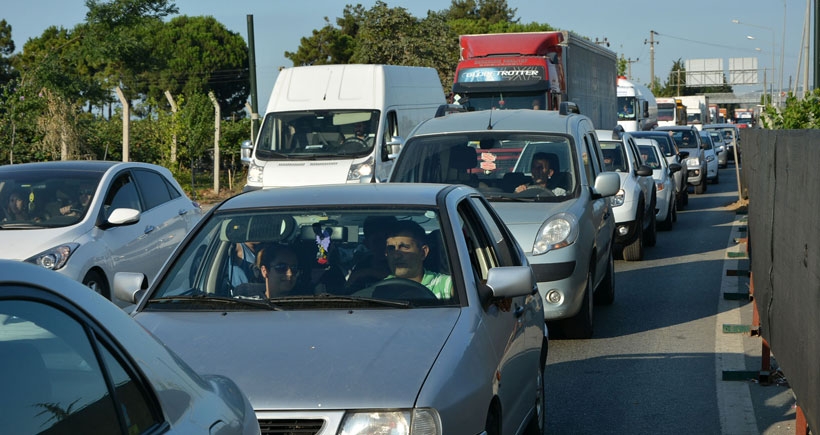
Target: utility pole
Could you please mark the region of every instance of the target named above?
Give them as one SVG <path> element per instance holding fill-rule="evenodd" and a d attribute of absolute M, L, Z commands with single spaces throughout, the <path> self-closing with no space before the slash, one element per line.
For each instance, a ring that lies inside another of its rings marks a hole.
<path fill-rule="evenodd" d="M 650 89 L 654 93 L 655 91 L 654 86 L 655 82 L 654 80 L 655 76 L 654 69 L 654 45 L 660 42 L 654 40 L 654 35 L 659 34 L 653 30 L 650 30 L 650 36 L 649 40 L 645 39 L 644 44 L 650 44 Z"/>
<path fill-rule="evenodd" d="M 627 62 L 628 68 L 628 76 L 631 80 L 632 78 L 632 74 L 631 69 L 632 63 L 636 63 L 639 61 L 639 57 L 634 60 L 630 59 L 632 58 L 627 58 L 625 61 Z"/>

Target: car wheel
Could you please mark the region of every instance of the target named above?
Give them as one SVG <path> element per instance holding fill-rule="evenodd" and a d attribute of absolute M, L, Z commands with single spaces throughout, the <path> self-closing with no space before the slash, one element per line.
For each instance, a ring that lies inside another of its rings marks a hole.
<path fill-rule="evenodd" d="M 491 407 L 488 411 L 487 416 L 485 423 L 485 429 L 484 434 L 489 435 L 501 435 L 500 425 L 501 427 L 501 420 L 495 407 Z"/>
<path fill-rule="evenodd" d="M 82 280 L 82 284 L 88 287 L 106 298 L 110 300 L 110 293 L 107 282 L 104 277 L 100 272 L 94 270 L 90 270 Z"/>
<path fill-rule="evenodd" d="M 543 355 L 545 351 L 542 349 L 542 358 L 539 358 L 539 367 L 537 371 L 537 375 L 536 384 L 537 388 L 534 406 L 534 413 L 525 431 L 526 435 L 542 435 L 545 433 L 547 420 L 546 418 L 545 381 L 544 374 L 546 359 Z"/>
<path fill-rule="evenodd" d="M 658 223 L 658 228 L 664 230 L 671 230 L 674 222 L 677 220 L 676 213 L 676 201 L 670 201 L 669 208 L 667 212 L 666 217 L 662 222 Z"/>
<path fill-rule="evenodd" d="M 688 206 L 689 200 L 689 193 L 688 188 L 684 191 L 683 200 L 683 204 L 684 206 Z"/>
<path fill-rule="evenodd" d="M 614 301 L 615 293 L 614 270 L 614 260 L 611 250 L 610 253 L 606 271 L 602 280 L 594 294 L 593 300 L 595 305 L 611 305 Z"/>
<path fill-rule="evenodd" d="M 622 248 L 622 258 L 626 261 L 638 261 L 642 260 L 643 254 L 643 237 L 644 233 L 642 229 L 643 227 L 643 222 L 637 227 L 640 228 L 635 239 L 631 243 L 627 245 Z"/>
<path fill-rule="evenodd" d="M 578 313 L 574 316 L 565 320 L 561 328 L 566 338 L 575 339 L 588 339 L 592 337 L 593 333 L 593 300 L 592 296 L 593 288 L 593 276 L 592 267 L 587 275 L 587 283 L 585 287 L 585 292 L 582 304 Z"/>
<path fill-rule="evenodd" d="M 656 217 L 654 213 L 651 213 L 649 226 L 645 229 L 644 240 L 647 246 L 652 247 L 656 245 L 657 238 L 656 237 L 657 232 L 656 223 Z M 653 206 L 650 210 L 654 210 Z"/>
<path fill-rule="evenodd" d="M 706 180 L 705 179 L 701 181 L 701 183 L 695 186 L 695 193 L 698 194 L 702 194 L 706 192 Z"/>

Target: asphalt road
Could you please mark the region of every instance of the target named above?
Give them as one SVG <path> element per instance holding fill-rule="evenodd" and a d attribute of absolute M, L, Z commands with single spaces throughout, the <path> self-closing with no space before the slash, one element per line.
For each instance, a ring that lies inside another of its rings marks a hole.
<path fill-rule="evenodd" d="M 745 215 L 739 212 L 735 166 L 730 162 L 729 167 L 720 171 L 720 184 L 710 184 L 705 195 L 691 193 L 688 207 L 680 212 L 672 230 L 659 232 L 656 246 L 646 250 L 645 260 L 637 262 L 616 261 L 616 297 L 613 306 L 595 306 L 594 335 L 590 340 L 551 339 L 547 370 L 548 434 L 755 434 L 782 435 L 795 433 L 794 397 L 773 356 L 768 386 L 754 380 L 722 380 L 740 371 L 761 371 L 762 339 L 747 333 L 724 333 L 724 325 L 752 325 L 753 304 L 749 299 L 729 300 L 723 295 L 749 291 L 749 278 L 742 273 L 749 270 L 749 261 L 745 254 Z"/>

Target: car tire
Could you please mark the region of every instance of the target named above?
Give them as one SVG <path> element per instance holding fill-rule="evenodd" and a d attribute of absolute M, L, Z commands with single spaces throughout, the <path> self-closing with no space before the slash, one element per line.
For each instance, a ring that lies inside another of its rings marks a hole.
<path fill-rule="evenodd" d="M 714 183 L 712 184 L 719 184 L 719 173 L 716 173 L 716 175 L 712 182 Z"/>
<path fill-rule="evenodd" d="M 657 236 L 656 217 L 654 213 L 651 213 L 650 222 L 648 226 L 645 231 L 643 239 L 646 246 L 651 247 L 655 247 L 657 240 Z M 654 210 L 653 206 L 650 210 Z"/>
<path fill-rule="evenodd" d="M 609 305 L 613 304 L 615 295 L 614 268 L 614 258 L 610 250 L 610 253 L 606 272 L 601 282 L 595 292 L 593 299 L 595 305 Z"/>
<path fill-rule="evenodd" d="M 82 281 L 82 284 L 88 287 L 96 292 L 101 295 L 110 300 L 110 293 L 107 282 L 104 277 L 101 273 L 95 270 L 90 270 L 85 276 Z"/>
<path fill-rule="evenodd" d="M 681 208 L 683 208 L 686 206 L 688 206 L 689 200 L 689 195 L 688 186 L 687 189 L 685 189 L 683 196 L 683 203 L 684 207 Z"/>
<path fill-rule="evenodd" d="M 530 420 L 524 433 L 528 435 L 542 435 L 545 433 L 547 424 L 547 415 L 545 391 L 546 384 L 544 374 L 546 362 L 546 350 L 542 348 L 542 354 L 539 360 L 539 368 L 537 372 L 537 389 L 534 406 L 534 414 Z"/>
<path fill-rule="evenodd" d="M 670 205 L 668 211 L 667 209 L 666 218 L 662 221 L 657 223 L 658 230 L 672 230 L 673 223 L 676 219 L 676 212 L 675 214 L 676 206 L 676 201 L 670 201 Z"/>
<path fill-rule="evenodd" d="M 705 179 L 701 181 L 701 183 L 695 186 L 695 194 L 699 194 L 697 195 L 704 194 L 706 191 L 706 180 Z"/>
<path fill-rule="evenodd" d="M 485 421 L 485 429 L 484 434 L 489 435 L 501 435 L 501 419 L 495 407 L 491 407 L 487 413 L 487 417 Z"/>
<path fill-rule="evenodd" d="M 577 314 L 570 318 L 564 320 L 562 327 L 563 336 L 570 339 L 587 339 L 592 338 L 593 332 L 593 300 L 592 296 L 593 290 L 593 276 L 592 267 L 587 275 L 587 283 L 585 287 L 585 292 L 581 308 Z"/>
<path fill-rule="evenodd" d="M 637 227 L 640 228 L 636 237 L 630 244 L 623 246 L 622 251 L 622 256 L 623 260 L 628 261 L 638 261 L 642 260 L 643 256 L 643 248 L 644 244 L 643 239 L 644 232 L 642 228 L 643 228 L 643 222 L 641 222 L 640 226 Z"/>
<path fill-rule="evenodd" d="M 672 222 L 677 222 L 678 218 L 677 216 L 678 206 L 676 202 L 674 201 L 672 201 L 672 206 L 673 218 Z"/>

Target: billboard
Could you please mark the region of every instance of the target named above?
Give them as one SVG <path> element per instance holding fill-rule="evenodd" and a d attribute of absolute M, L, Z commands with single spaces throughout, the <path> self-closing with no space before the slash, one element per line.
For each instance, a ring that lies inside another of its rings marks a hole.
<path fill-rule="evenodd" d="M 747 57 L 743 58 L 729 58 L 729 85 L 754 85 L 759 83 L 758 59 L 755 57 Z"/>

